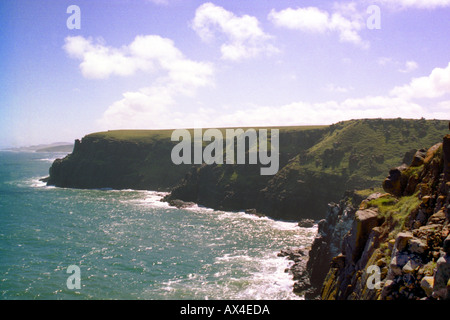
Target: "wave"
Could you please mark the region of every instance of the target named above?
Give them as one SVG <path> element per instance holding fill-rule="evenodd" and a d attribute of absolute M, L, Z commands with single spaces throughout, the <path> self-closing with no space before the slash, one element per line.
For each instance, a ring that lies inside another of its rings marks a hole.
<path fill-rule="evenodd" d="M 243 252 L 233 254 L 225 254 L 220 257 L 216 257 L 214 263 L 203 268 L 210 272 L 191 273 L 184 278 L 172 279 L 162 283 L 162 288 L 165 293 L 164 298 L 172 299 L 174 298 L 195 297 L 195 299 L 229 299 L 252 300 L 301 300 L 304 298 L 293 293 L 293 289 L 294 281 L 292 277 L 286 270 L 292 266 L 293 262 L 283 258 L 277 257 L 276 252 L 267 252 L 261 256 L 253 257 Z"/>

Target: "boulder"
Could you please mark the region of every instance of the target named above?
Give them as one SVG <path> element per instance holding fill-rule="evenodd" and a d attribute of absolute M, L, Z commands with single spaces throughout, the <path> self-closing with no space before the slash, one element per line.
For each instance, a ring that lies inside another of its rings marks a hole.
<path fill-rule="evenodd" d="M 446 254 L 450 254 L 450 235 L 448 235 L 443 242 L 443 250 Z"/>
<path fill-rule="evenodd" d="M 434 278 L 430 276 L 427 276 L 422 279 L 420 284 L 421 288 L 422 288 L 427 296 L 427 297 L 431 297 L 433 291 L 434 283 Z"/>
<path fill-rule="evenodd" d="M 352 228 L 349 234 L 345 236 L 343 244 L 343 252 L 347 257 L 349 264 L 356 263 L 359 259 L 365 247 L 369 235 L 374 227 L 378 226 L 378 209 L 374 208 L 371 208 L 363 210 L 356 210 L 355 217 Z"/>
<path fill-rule="evenodd" d="M 423 164 L 427 153 L 427 149 L 420 149 L 414 154 L 413 159 L 410 166 L 415 167 L 417 167 Z"/>
<path fill-rule="evenodd" d="M 418 270 L 422 265 L 417 259 L 409 259 L 407 263 L 403 266 L 402 271 L 404 273 L 412 273 Z"/>
<path fill-rule="evenodd" d="M 403 268 L 407 263 L 410 259 L 409 255 L 406 253 L 400 252 L 395 255 L 392 259 L 389 266 L 389 275 L 392 277 L 402 275 L 403 271 Z"/>
<path fill-rule="evenodd" d="M 180 200 L 176 199 L 172 199 L 168 201 L 169 205 L 175 207 L 179 209 L 191 207 L 195 205 L 195 203 L 193 202 L 187 202 Z"/>
<path fill-rule="evenodd" d="M 314 226 L 315 222 L 313 219 L 302 219 L 298 224 L 299 227 L 306 228 L 310 228 Z"/>
<path fill-rule="evenodd" d="M 441 224 L 446 220 L 446 216 L 444 211 L 442 210 L 440 210 L 432 215 L 428 220 L 427 224 Z"/>
<path fill-rule="evenodd" d="M 450 299 L 450 295 L 448 291 L 448 287 L 447 285 L 449 281 L 450 277 L 450 255 L 446 254 L 446 255 L 438 259 L 436 266 L 436 271 L 434 277 L 434 284 L 432 296 L 437 299 Z"/>
<path fill-rule="evenodd" d="M 408 243 L 408 248 L 410 252 L 418 254 L 423 254 L 427 249 L 428 251 L 428 246 L 426 242 L 420 239 L 416 238 L 411 238 Z"/>
<path fill-rule="evenodd" d="M 406 170 L 407 166 L 406 165 L 402 165 L 402 166 L 395 168 L 391 169 L 388 176 L 383 182 L 382 186 L 385 191 L 396 196 L 401 196 L 407 184 L 407 178 L 402 175 L 402 172 Z"/>
<path fill-rule="evenodd" d="M 412 233 L 410 232 L 401 232 L 397 235 L 394 247 L 396 249 L 399 251 L 403 251 L 407 246 L 409 241 L 414 237 Z"/>

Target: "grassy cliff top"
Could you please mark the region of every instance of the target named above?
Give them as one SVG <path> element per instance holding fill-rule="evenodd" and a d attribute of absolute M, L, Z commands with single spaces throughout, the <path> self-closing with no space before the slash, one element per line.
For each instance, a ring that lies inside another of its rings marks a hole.
<path fill-rule="evenodd" d="M 161 139 L 170 139 L 172 132 L 176 129 L 164 129 L 162 130 L 111 130 L 89 134 L 85 137 L 113 140 L 123 140 L 136 141 L 147 142 L 156 140 Z M 279 129 L 281 133 L 286 132 L 293 132 L 311 130 L 319 129 L 323 129 L 329 127 L 326 125 L 317 125 L 315 126 L 295 126 L 273 127 L 241 127 L 244 131 L 248 129 Z M 233 128 L 218 128 L 222 133 L 225 138 L 225 129 L 239 129 L 237 128 Z M 193 129 L 186 129 L 189 130 L 193 135 Z M 203 128 L 203 132 L 208 129 L 209 128 Z"/>

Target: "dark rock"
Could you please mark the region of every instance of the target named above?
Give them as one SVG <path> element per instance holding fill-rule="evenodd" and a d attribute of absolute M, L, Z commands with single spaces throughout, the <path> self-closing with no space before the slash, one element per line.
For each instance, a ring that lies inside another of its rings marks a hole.
<path fill-rule="evenodd" d="M 434 278 L 433 297 L 439 299 L 443 299 L 445 300 L 450 299 L 449 292 L 448 284 L 450 277 L 450 255 L 446 254 L 446 255 L 442 257 L 437 261 L 436 268 L 436 272 Z"/>
<path fill-rule="evenodd" d="M 448 135 L 447 135 L 443 138 L 443 142 L 442 147 L 443 147 L 444 165 L 444 181 L 450 181 L 450 134 Z"/>
<path fill-rule="evenodd" d="M 389 176 L 384 180 L 382 185 L 384 190 L 387 192 L 392 194 L 396 196 L 401 196 L 407 184 L 407 180 L 405 178 L 402 174 L 402 172 L 406 170 L 407 166 L 406 165 L 402 165 L 402 166 L 395 168 L 391 169 L 389 172 Z"/>
<path fill-rule="evenodd" d="M 411 167 L 415 167 L 419 166 L 423 164 L 427 153 L 427 149 L 420 149 L 414 154 L 413 159 L 410 165 Z"/>
<path fill-rule="evenodd" d="M 343 239 L 344 237 L 351 228 L 356 210 L 348 200 L 352 198 L 352 193 L 346 193 L 346 196 L 337 204 L 329 203 L 326 218 L 319 221 L 318 226 L 318 232 L 314 240 L 309 254 L 309 258 L 307 264 L 307 272 L 310 277 L 311 289 L 305 295 L 305 299 L 315 299 L 319 296 L 322 285 L 332 262 L 332 259 L 340 253 Z"/>
<path fill-rule="evenodd" d="M 442 248 L 445 253 L 450 254 L 450 235 L 448 236 L 447 236 L 443 242 L 443 246 Z"/>
<path fill-rule="evenodd" d="M 315 225 L 315 221 L 312 219 L 302 219 L 298 224 L 299 227 L 306 228 L 310 228 L 314 226 Z"/>
<path fill-rule="evenodd" d="M 197 205 L 193 202 L 186 202 L 181 200 L 173 199 L 168 201 L 169 205 L 179 208 L 179 209 L 191 207 L 195 205 Z"/>

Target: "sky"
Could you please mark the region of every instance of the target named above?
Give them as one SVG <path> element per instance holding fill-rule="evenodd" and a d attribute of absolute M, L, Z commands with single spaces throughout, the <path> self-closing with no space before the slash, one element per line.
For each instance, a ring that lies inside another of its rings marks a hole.
<path fill-rule="evenodd" d="M 93 132 L 117 129 L 157 129 L 308 125 L 332 124 L 344 120 L 367 118 L 405 118 L 450 119 L 450 0 L 357 0 L 353 1 L 233 0 L 198 1 L 187 0 L 1 0 L 0 5 L 0 69 L 0 147 L 15 147 L 64 141 L 71 142 Z"/>

